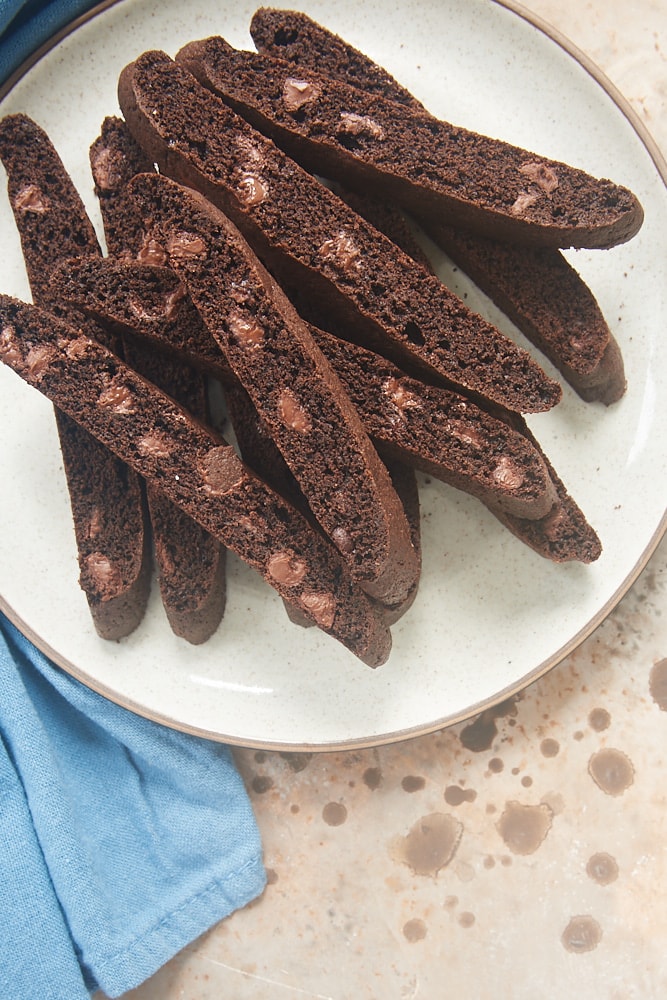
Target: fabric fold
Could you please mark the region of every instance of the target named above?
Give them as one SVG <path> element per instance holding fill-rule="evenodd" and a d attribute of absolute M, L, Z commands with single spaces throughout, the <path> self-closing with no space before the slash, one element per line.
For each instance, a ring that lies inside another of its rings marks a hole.
<path fill-rule="evenodd" d="M 77 975 L 89 991 L 99 987 L 114 998 L 144 981 L 178 951 L 224 917 L 258 896 L 266 885 L 260 837 L 247 793 L 228 746 L 179 733 L 140 717 L 103 698 L 54 666 L 5 619 L 0 617 L 0 749 L 1 801 L 0 914 L 10 932 L 0 943 L 0 993 L 17 999 L 50 995 L 30 982 L 16 982 L 16 976 L 30 976 L 34 962 L 40 961 L 65 996 L 79 996 L 59 985 Z M 44 919 L 55 929 L 44 934 Z"/>
<path fill-rule="evenodd" d="M 4 82 L 33 52 L 69 23 L 96 5 L 100 0 L 51 0 L 47 3 L 42 0 L 0 0 L 0 83 Z"/>

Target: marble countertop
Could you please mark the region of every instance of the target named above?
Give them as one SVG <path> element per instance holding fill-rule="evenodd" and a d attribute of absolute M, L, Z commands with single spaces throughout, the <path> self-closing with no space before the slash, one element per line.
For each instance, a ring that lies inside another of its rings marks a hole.
<path fill-rule="evenodd" d="M 667 541 L 662 542 L 630 592 L 597 631 L 552 671 L 518 695 L 466 723 L 403 743 L 355 751 L 316 754 L 237 750 L 235 755 L 250 792 L 264 841 L 269 884 L 261 899 L 208 932 L 130 996 L 135 1000 L 276 1000 L 280 998 L 407 1000 L 435 997 L 624 1000 L 667 996 L 667 965 L 663 935 L 667 930 L 667 798 L 664 779 L 667 726 Z M 664 0 L 641 0 L 630 7 L 625 0 L 531 0 L 527 8 L 563 33 L 592 59 L 627 99 L 660 148 L 667 152 L 667 6 Z"/>

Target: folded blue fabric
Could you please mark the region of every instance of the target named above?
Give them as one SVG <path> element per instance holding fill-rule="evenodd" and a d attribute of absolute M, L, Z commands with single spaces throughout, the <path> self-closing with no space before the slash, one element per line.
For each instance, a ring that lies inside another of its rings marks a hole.
<path fill-rule="evenodd" d="M 0 83 L 7 79 L 27 57 L 68 23 L 94 6 L 100 0 L 42 0 L 0 0 Z"/>
<path fill-rule="evenodd" d="M 260 838 L 247 794 L 228 747 L 170 730 L 115 705 L 56 668 L 0 614 L 0 984 L 0 996 L 20 1000 L 85 1000 L 98 987 L 114 998 L 144 981 L 179 950 L 221 919 L 259 895 L 266 884 Z"/>

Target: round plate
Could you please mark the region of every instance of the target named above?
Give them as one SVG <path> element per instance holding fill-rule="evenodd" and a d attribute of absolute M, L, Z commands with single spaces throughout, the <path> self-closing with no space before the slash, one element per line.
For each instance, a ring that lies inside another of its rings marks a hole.
<path fill-rule="evenodd" d="M 507 7 L 485 0 L 400 0 L 397 4 L 312 1 L 301 8 L 383 64 L 437 115 L 629 186 L 643 202 L 647 221 L 629 244 L 609 250 L 571 253 L 571 259 L 594 292 L 625 357 L 629 391 L 613 408 L 584 404 L 566 387 L 561 405 L 529 422 L 559 473 L 603 541 L 603 555 L 594 566 L 549 564 L 512 537 L 478 502 L 439 483 L 421 479 L 424 562 L 422 585 L 414 606 L 393 629 L 394 643 L 390 661 L 373 672 L 317 629 L 302 630 L 288 622 L 281 601 L 250 569 L 230 559 L 227 613 L 215 637 L 195 648 L 171 635 L 155 585 L 147 613 L 136 633 L 118 643 L 103 642 L 95 634 L 79 584 L 73 533 L 51 405 L 7 369 L 0 370 L 0 501 L 5 528 L 0 577 L 1 605 L 10 618 L 63 668 L 115 701 L 170 726 L 233 743 L 261 747 L 325 749 L 384 743 L 430 731 L 470 716 L 515 692 L 556 664 L 603 620 L 638 575 L 664 531 L 667 473 L 661 436 L 665 415 L 667 342 L 664 336 L 667 203 L 662 162 L 620 97 L 566 43 Z M 26 112 L 48 131 L 101 233 L 88 164 L 88 150 L 106 114 L 117 114 L 116 81 L 121 68 L 148 47 L 173 53 L 189 39 L 220 33 L 236 46 L 251 47 L 248 25 L 256 3 L 206 0 L 166 0 L 160 6 L 125 0 L 99 9 L 35 63 L 2 101 L 1 113 Z M 1 291 L 29 298 L 19 243 L 6 197 L 0 199 Z M 475 307 L 513 336 L 518 336 L 501 314 L 440 257 L 440 273 Z"/>

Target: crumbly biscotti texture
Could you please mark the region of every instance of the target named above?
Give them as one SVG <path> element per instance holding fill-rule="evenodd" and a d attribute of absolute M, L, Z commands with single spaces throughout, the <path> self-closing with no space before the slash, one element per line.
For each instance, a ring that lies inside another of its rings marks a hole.
<path fill-rule="evenodd" d="M 43 310 L 7 296 L 0 296 L 0 354 L 2 361 L 105 444 L 145 479 L 154 482 L 170 499 L 262 575 L 284 598 L 296 604 L 304 614 L 372 667 L 385 661 L 390 652 L 390 634 L 377 618 L 366 595 L 352 580 L 337 551 L 289 504 L 249 470 L 230 445 L 95 340 Z"/>
<path fill-rule="evenodd" d="M 431 275 L 238 116 L 163 52 L 147 52 L 123 70 L 119 82 L 119 99 L 125 117 L 137 141 L 159 163 L 162 173 L 199 190 L 233 220 L 261 259 L 289 293 L 296 289 L 347 336 L 441 380 L 518 412 L 546 411 L 560 399 L 561 389 L 528 354 L 466 306 Z"/>
<path fill-rule="evenodd" d="M 97 633 L 105 639 L 119 639 L 133 632 L 143 617 L 150 589 L 151 561 L 149 534 L 142 488 L 135 474 L 62 411 L 55 414 L 70 501 L 79 562 L 79 582 L 85 594 Z M 8 173 L 8 192 L 21 241 L 31 291 L 35 302 L 52 305 L 51 273 L 62 259 L 86 254 L 99 257 L 101 252 L 97 237 L 81 199 L 49 137 L 33 120 L 21 114 L 5 117 L 0 123 L 0 157 Z M 94 335 L 111 344 L 103 330 L 95 325 Z M 71 309 L 60 307 L 61 315 L 71 315 Z"/>
<path fill-rule="evenodd" d="M 298 11 L 263 7 L 256 11 L 250 22 L 250 34 L 258 50 L 301 66 L 344 80 L 367 91 L 416 109 L 422 109 L 423 105 L 384 69 L 375 63 L 366 55 L 350 45 L 339 36 L 325 29 L 307 15 Z"/>
<path fill-rule="evenodd" d="M 146 494 L 159 586 L 164 610 L 173 632 L 194 645 L 207 641 L 220 625 L 226 604 L 226 551 L 220 543 L 151 484 L 146 485 Z M 103 121 L 100 133 L 90 148 L 89 158 L 102 217 L 108 253 L 131 263 L 146 256 L 155 259 L 156 250 L 128 193 L 128 183 L 138 172 L 153 170 L 153 165 L 136 143 L 122 120 L 110 115 Z M 123 337 L 123 355 L 130 365 L 186 408 L 190 414 L 204 422 L 208 419 L 206 378 L 191 366 L 135 338 Z"/>
<path fill-rule="evenodd" d="M 224 39 L 216 36 L 187 44 L 176 56 L 196 77 L 310 171 L 331 178 L 362 192 L 371 188 L 376 195 L 397 201 L 419 218 L 433 216 L 445 223 L 496 239 L 528 245 L 559 247 L 609 247 L 631 239 L 643 222 L 642 205 L 631 191 L 606 179 L 600 179 L 567 164 L 451 124 L 307 69 L 296 72 L 288 62 L 262 53 L 233 49 Z"/>
<path fill-rule="evenodd" d="M 518 246 L 491 240 L 441 224 L 431 217 L 420 221 L 432 240 L 495 302 L 520 330 L 556 366 L 566 380 L 585 401 L 613 404 L 625 393 L 626 384 L 622 354 L 590 289 L 558 250 Z M 377 92 L 377 80 L 387 78 L 385 96 L 401 103 L 409 103 L 404 95 L 412 96 L 377 65 L 338 36 L 299 12 L 261 8 L 251 20 L 251 33 L 258 50 L 287 60 L 295 66 L 303 66 L 370 93 Z M 351 206 L 417 260 L 424 260 L 423 250 L 405 230 L 395 206 L 358 196 Z"/>
<path fill-rule="evenodd" d="M 207 328 L 218 343 L 232 371 L 244 387 L 299 484 L 316 519 L 346 560 L 352 575 L 376 600 L 392 604 L 402 600 L 418 579 L 418 568 L 405 515 L 388 475 L 344 389 L 304 323 L 233 224 L 203 196 L 162 176 L 145 174 L 136 177 L 130 185 L 140 209 L 161 238 L 171 265 L 183 281 Z"/>
<path fill-rule="evenodd" d="M 594 295 L 576 271 L 558 250 L 520 247 L 488 240 L 442 226 L 427 226 L 428 234 L 554 365 L 583 400 L 611 405 L 621 399 L 626 389 L 625 369 L 621 349 L 612 334 Z"/>

